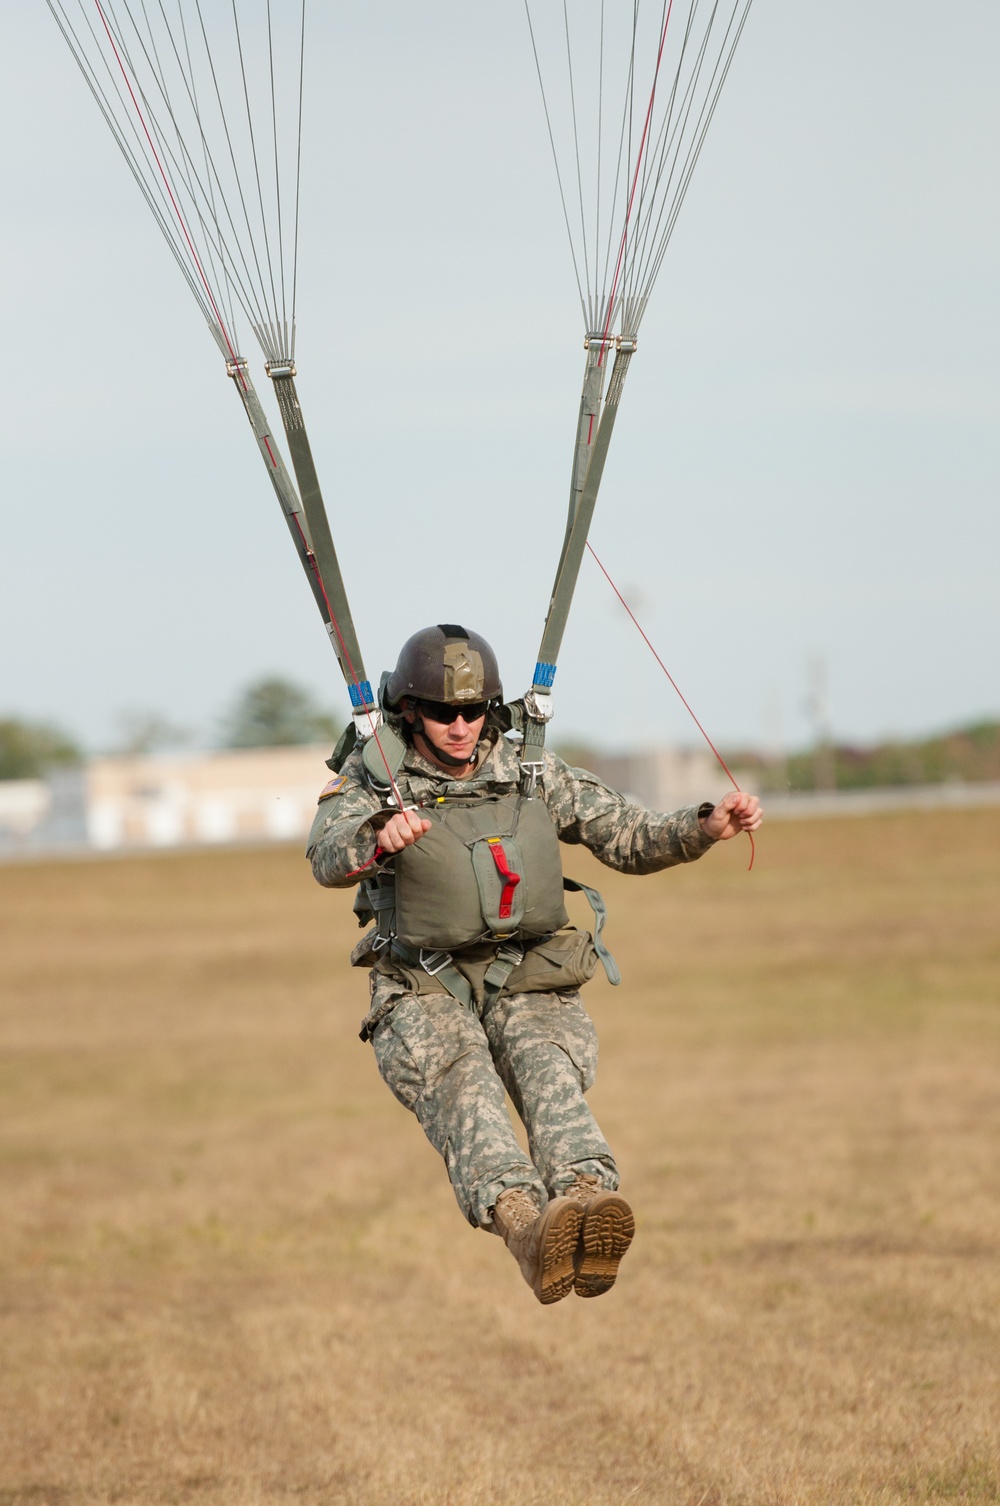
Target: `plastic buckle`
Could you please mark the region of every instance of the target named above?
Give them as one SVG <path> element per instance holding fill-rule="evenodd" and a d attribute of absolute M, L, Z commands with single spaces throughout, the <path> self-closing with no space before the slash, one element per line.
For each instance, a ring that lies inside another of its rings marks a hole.
<path fill-rule="evenodd" d="M 452 954 L 442 950 L 427 951 L 421 947 L 419 954 L 419 963 L 430 976 L 435 976 L 444 968 L 450 965 L 453 960 Z"/>
<path fill-rule="evenodd" d="M 390 945 L 393 939 L 391 935 L 387 935 L 377 934 L 371 945 L 371 951 L 376 955 L 387 946 Z"/>

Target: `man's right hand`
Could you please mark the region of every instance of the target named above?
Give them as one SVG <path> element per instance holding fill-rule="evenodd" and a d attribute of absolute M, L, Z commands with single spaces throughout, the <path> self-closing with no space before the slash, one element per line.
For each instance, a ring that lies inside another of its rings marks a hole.
<path fill-rule="evenodd" d="M 376 846 L 386 853 L 395 854 L 416 842 L 431 828 L 431 822 L 420 816 L 416 810 L 407 810 L 393 815 L 379 831 L 376 838 Z"/>

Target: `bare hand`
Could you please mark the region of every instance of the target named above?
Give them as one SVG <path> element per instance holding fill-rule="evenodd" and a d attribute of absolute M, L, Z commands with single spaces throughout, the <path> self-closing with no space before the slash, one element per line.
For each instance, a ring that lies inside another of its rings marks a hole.
<path fill-rule="evenodd" d="M 431 828 L 431 822 L 423 818 L 413 809 L 394 814 L 379 831 L 376 838 L 376 846 L 385 852 L 394 854 L 400 852 L 420 839 Z"/>
<path fill-rule="evenodd" d="M 744 832 L 753 832 L 757 830 L 763 818 L 758 797 L 739 791 L 734 791 L 724 797 L 709 814 L 701 818 L 701 826 L 707 835 L 717 840 L 727 840 Z"/>

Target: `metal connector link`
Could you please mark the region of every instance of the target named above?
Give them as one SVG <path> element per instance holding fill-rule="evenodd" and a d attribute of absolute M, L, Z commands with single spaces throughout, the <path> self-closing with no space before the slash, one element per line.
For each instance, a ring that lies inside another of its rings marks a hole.
<path fill-rule="evenodd" d="M 522 779 L 520 789 L 522 794 L 527 798 L 533 797 L 543 776 L 545 766 L 543 761 L 522 761 L 519 765 L 522 775 Z"/>
<path fill-rule="evenodd" d="M 453 955 L 444 950 L 431 950 L 419 949 L 419 962 L 423 969 L 431 976 L 435 976 L 444 968 L 450 965 L 453 961 Z"/>

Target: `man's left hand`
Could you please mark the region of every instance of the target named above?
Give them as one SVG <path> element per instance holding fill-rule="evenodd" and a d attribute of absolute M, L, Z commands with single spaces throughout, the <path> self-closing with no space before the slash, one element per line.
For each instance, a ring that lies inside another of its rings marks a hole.
<path fill-rule="evenodd" d="M 733 791 L 722 799 L 710 813 L 700 818 L 700 823 L 706 834 L 716 840 L 726 840 L 745 832 L 753 832 L 757 830 L 763 818 L 758 797 L 741 791 Z"/>

